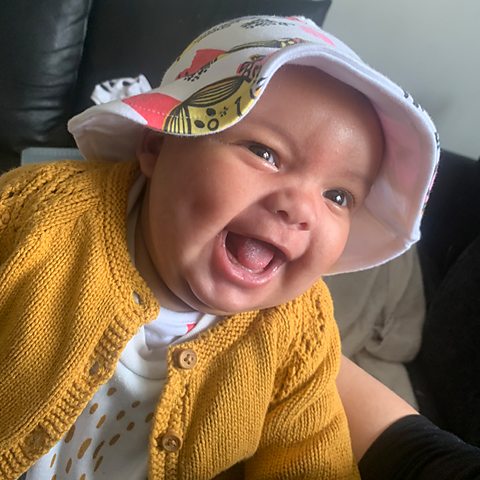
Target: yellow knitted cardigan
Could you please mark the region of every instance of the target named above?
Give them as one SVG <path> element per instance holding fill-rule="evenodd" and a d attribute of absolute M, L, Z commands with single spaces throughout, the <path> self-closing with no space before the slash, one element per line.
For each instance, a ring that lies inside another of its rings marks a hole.
<path fill-rule="evenodd" d="M 15 479 L 45 453 L 67 432 L 98 388 L 112 376 L 123 348 L 142 325 L 156 317 L 159 305 L 130 261 L 126 245 L 126 212 L 129 187 L 139 171 L 135 163 L 106 164 L 82 162 L 61 162 L 42 166 L 23 167 L 0 176 L 0 479 Z M 228 317 L 192 341 L 170 349 L 168 356 L 168 378 L 155 412 L 149 444 L 149 479 L 358 479 L 345 416 L 335 385 L 340 353 L 339 336 L 333 317 L 331 298 L 322 281 L 304 295 L 274 309 L 244 313 Z M 175 359 L 179 349 L 194 349 L 198 360 L 194 368 L 181 368 Z M 165 441 L 173 431 L 176 442 Z"/>

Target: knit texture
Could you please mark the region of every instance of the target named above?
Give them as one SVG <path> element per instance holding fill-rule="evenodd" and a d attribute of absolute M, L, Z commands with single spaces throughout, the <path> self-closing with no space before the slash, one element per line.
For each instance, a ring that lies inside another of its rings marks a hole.
<path fill-rule="evenodd" d="M 0 178 L 0 442 L 0 479 L 16 479 L 67 432 L 99 386 L 112 376 L 122 350 L 141 325 L 155 318 L 160 306 L 132 264 L 126 246 L 126 217 L 128 190 L 139 169 L 135 163 L 108 164 L 81 162 L 61 162 L 44 166 L 31 166 L 12 171 Z M 226 318 L 194 340 L 171 348 L 168 357 L 168 377 L 153 419 L 149 447 L 149 479 L 359 479 L 351 449 L 347 422 L 335 385 L 341 352 L 329 292 L 321 281 L 300 297 L 276 308 L 239 314 Z M 194 349 L 198 360 L 192 369 L 181 368 L 177 361 L 179 349 Z M 181 447 L 168 452 L 164 442 L 167 431 L 181 439 Z"/>

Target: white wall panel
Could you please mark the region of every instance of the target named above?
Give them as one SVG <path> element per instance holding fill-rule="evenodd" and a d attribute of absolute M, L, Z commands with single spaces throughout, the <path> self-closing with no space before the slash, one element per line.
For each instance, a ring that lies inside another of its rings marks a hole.
<path fill-rule="evenodd" d="M 344 40 L 350 45 L 369 63 L 390 77 L 411 93 L 429 112 L 437 125 L 443 147 L 477 159 L 480 155 L 480 0 L 333 0 L 324 27 Z"/>

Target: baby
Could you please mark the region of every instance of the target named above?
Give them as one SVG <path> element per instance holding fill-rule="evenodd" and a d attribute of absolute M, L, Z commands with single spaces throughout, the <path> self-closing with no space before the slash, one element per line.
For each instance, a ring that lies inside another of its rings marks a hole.
<path fill-rule="evenodd" d="M 402 89 L 361 61 L 346 45 L 305 18 L 247 17 L 220 24 L 193 41 L 166 73 L 159 89 L 91 108 L 71 120 L 68 125 L 87 161 L 32 166 L 9 172 L 0 179 L 0 366 L 0 478 L 15 479 L 25 471 L 27 479 L 249 479 L 359 479 L 347 418 L 336 385 L 341 353 L 331 300 L 321 276 L 376 266 L 406 251 L 419 237 L 420 215 L 433 178 L 439 150 L 437 135 L 428 114 Z"/>

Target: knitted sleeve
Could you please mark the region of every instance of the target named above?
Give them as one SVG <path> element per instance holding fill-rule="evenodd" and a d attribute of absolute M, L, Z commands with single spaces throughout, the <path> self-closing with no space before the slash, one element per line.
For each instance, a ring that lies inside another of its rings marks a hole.
<path fill-rule="evenodd" d="M 0 176 L 0 266 L 4 261 L 13 246 L 13 240 L 12 235 L 18 222 L 17 219 L 25 202 L 25 189 L 34 176 L 37 169 L 35 166 L 30 166 L 12 170 Z"/>
<path fill-rule="evenodd" d="M 16 247 L 19 240 L 23 238 L 30 225 L 35 222 L 35 217 L 41 211 L 44 202 L 55 190 L 60 188 L 63 182 L 83 168 L 82 163 L 78 162 L 62 162 L 63 166 L 59 163 L 45 164 L 35 164 L 17 168 L 9 171 L 0 176 L 0 267 L 12 251 Z"/>
<path fill-rule="evenodd" d="M 359 475 L 353 456 L 346 417 L 336 387 L 335 381 L 339 366 L 341 350 L 338 331 L 334 320 L 331 297 L 324 283 L 320 282 L 311 290 L 310 295 L 301 297 L 302 305 L 296 304 L 297 318 L 290 319 L 297 331 L 283 367 L 277 376 L 275 396 L 265 420 L 262 438 L 256 453 L 245 465 L 245 478 L 254 479 L 266 478 L 331 480 L 338 479 L 357 479 Z"/>

